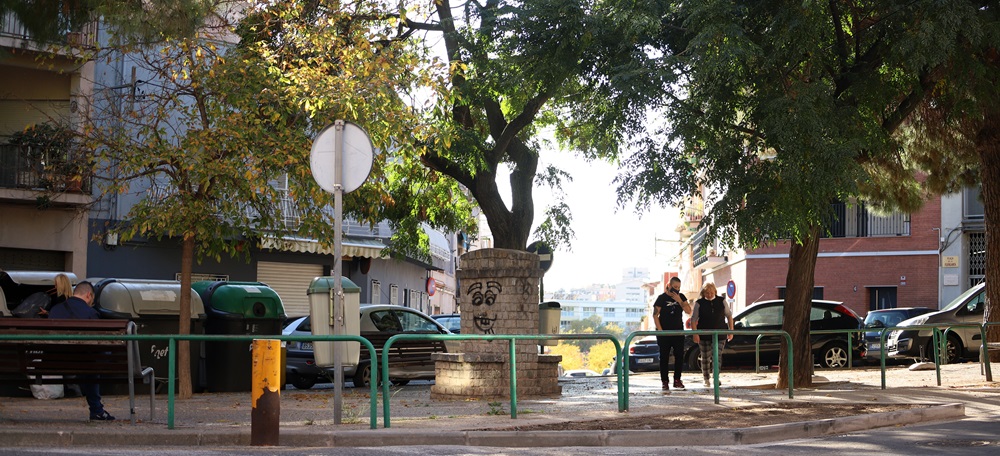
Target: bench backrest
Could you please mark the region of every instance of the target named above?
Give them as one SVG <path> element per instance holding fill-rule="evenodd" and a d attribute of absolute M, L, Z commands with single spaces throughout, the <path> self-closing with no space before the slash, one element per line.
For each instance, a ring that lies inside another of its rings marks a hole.
<path fill-rule="evenodd" d="M 141 376 L 141 368 L 135 341 L 109 340 L 90 341 L 74 340 L 0 340 L 0 374 L 26 374 L 41 384 L 44 376 L 100 374 L 110 380 L 116 376 L 127 379 L 129 347 L 133 356 L 132 376 Z M 0 334 L 21 335 L 119 335 L 134 334 L 135 323 L 124 320 L 60 320 L 0 318 Z"/>

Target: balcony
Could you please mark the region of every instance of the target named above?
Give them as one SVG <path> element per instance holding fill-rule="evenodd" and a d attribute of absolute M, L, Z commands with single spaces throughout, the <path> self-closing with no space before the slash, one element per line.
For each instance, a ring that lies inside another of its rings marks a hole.
<path fill-rule="evenodd" d="M 833 217 L 826 225 L 829 235 L 824 230 L 824 237 L 842 238 L 849 237 L 875 237 L 908 236 L 910 232 L 910 224 L 909 215 L 897 212 L 884 216 L 878 215 L 869 211 L 864 203 L 849 204 L 842 202 L 832 203 Z"/>
<path fill-rule="evenodd" d="M 45 151 L 38 153 L 29 153 L 22 146 L 0 145 L 0 189 L 12 190 L 4 192 L 6 198 L 33 200 L 43 197 L 50 199 L 60 199 L 70 203 L 80 199 L 79 204 L 89 203 L 92 180 L 86 173 L 76 171 L 62 154 Z M 85 196 L 83 198 L 53 198 L 60 194 L 73 194 Z"/>
<path fill-rule="evenodd" d="M 725 264 L 729 259 L 725 256 L 718 254 L 718 247 L 704 241 L 707 234 L 707 229 L 703 228 L 694 235 L 691 244 L 693 252 L 693 260 L 692 265 L 697 268 L 704 269 L 710 269 Z"/>
<path fill-rule="evenodd" d="M 0 15 L 0 45 L 21 48 L 28 47 L 29 43 L 37 44 L 35 39 L 26 27 L 21 23 L 13 12 L 8 12 Z M 76 30 L 66 30 L 54 44 L 76 47 L 93 47 L 96 43 L 98 22 L 90 22 Z"/>

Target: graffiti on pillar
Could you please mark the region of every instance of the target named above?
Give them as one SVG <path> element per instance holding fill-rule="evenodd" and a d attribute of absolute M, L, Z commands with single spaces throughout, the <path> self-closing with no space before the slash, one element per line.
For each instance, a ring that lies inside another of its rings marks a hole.
<path fill-rule="evenodd" d="M 494 327 L 497 318 L 495 312 L 491 316 L 488 311 L 489 307 L 493 305 L 497 297 L 502 291 L 502 287 L 499 282 L 493 281 L 477 282 L 470 285 L 467 291 L 467 295 L 471 298 L 471 304 L 477 309 L 473 314 L 473 321 L 476 328 L 485 334 L 495 334 Z"/>
<path fill-rule="evenodd" d="M 517 278 L 515 282 L 516 293 L 523 295 L 528 295 L 532 294 L 532 288 L 528 280 L 524 278 Z"/>

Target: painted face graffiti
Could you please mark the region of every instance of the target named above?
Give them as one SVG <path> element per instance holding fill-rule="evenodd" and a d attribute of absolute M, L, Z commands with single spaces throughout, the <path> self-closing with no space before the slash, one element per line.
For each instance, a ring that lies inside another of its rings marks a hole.
<path fill-rule="evenodd" d="M 496 300 L 498 295 L 502 292 L 502 287 L 499 282 L 493 281 L 487 281 L 486 283 L 478 282 L 471 284 L 467 291 L 467 295 L 470 296 L 472 305 L 477 308 L 481 306 L 492 306 Z M 491 315 L 484 310 L 475 313 L 473 317 L 474 326 L 480 331 L 485 334 L 495 334 L 494 326 L 497 319 L 496 314 Z"/>

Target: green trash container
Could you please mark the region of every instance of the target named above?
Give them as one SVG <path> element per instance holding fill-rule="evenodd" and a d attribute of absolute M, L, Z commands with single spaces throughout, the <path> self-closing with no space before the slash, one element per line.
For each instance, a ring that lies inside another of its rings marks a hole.
<path fill-rule="evenodd" d="M 555 335 L 560 333 L 561 307 L 559 302 L 549 301 L 551 302 L 544 302 L 539 304 L 539 334 Z M 560 340 L 541 340 L 538 345 L 549 346 L 557 346 Z"/>
<path fill-rule="evenodd" d="M 137 326 L 137 333 L 141 335 L 179 334 L 180 296 L 180 281 L 175 281 L 109 278 L 105 279 L 88 279 L 94 286 L 95 292 L 94 307 L 102 318 L 133 320 Z M 159 391 L 165 391 L 169 373 L 169 348 L 167 339 L 157 340 L 139 340 L 138 345 L 141 365 L 153 367 Z M 191 341 L 189 345 L 191 378 L 193 390 L 198 393 L 203 390 L 203 342 Z M 205 311 L 201 298 L 191 290 L 191 314 L 190 333 L 194 335 L 204 334 Z M 127 394 L 127 385 L 102 385 L 102 391 L 111 394 Z"/>
<path fill-rule="evenodd" d="M 191 286 L 200 296 L 205 306 L 207 316 L 205 326 L 206 334 L 221 335 L 253 335 L 268 336 L 281 335 L 285 314 L 280 298 L 276 292 L 264 283 L 253 282 L 200 281 Z M 225 342 L 207 341 L 205 345 L 206 363 L 206 387 L 209 392 L 245 392 L 251 390 L 252 378 L 252 358 L 250 350 L 251 341 Z"/>

